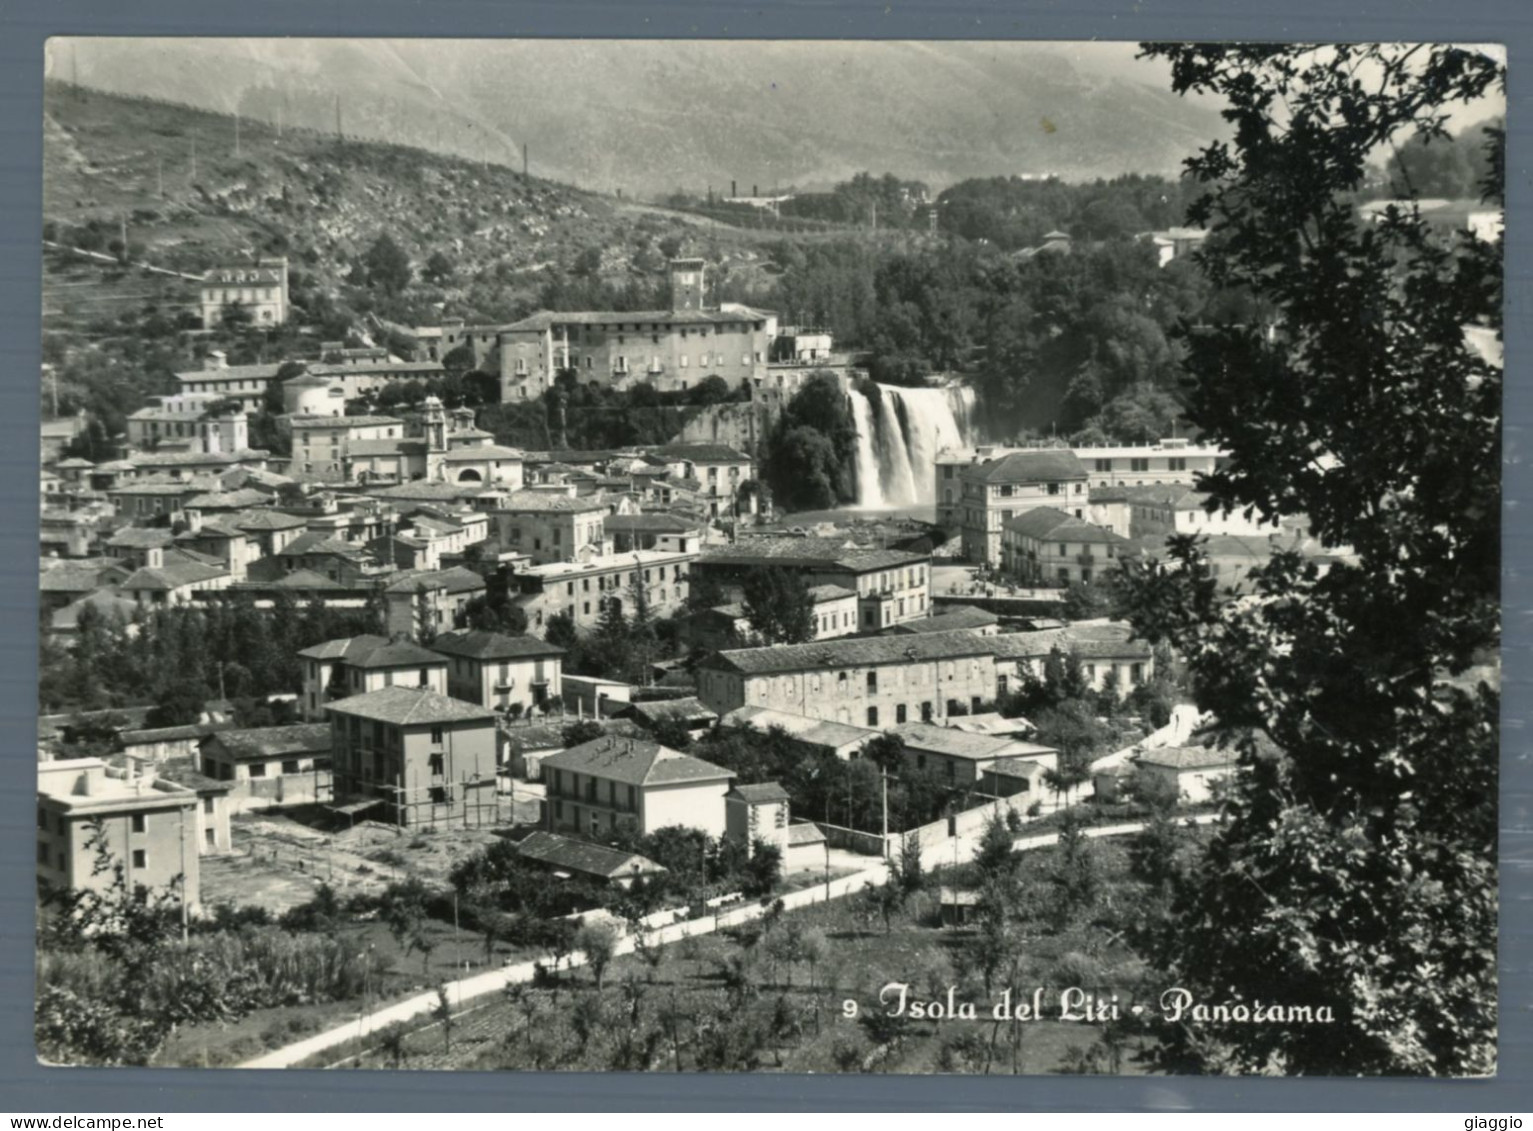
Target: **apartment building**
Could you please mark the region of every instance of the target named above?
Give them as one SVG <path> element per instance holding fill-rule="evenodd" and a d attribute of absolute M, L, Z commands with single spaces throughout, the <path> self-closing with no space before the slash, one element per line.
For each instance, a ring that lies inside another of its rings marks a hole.
<path fill-rule="evenodd" d="M 718 652 L 702 660 L 696 669 L 700 699 L 721 717 L 742 706 L 763 707 L 819 719 L 872 728 L 886 728 L 912 721 L 940 721 L 952 714 L 973 711 L 996 697 L 995 637 L 983 637 L 967 630 L 922 635 L 855 638 Z"/>
<path fill-rule="evenodd" d="M 431 689 L 394 686 L 333 702 L 329 709 L 332 731 L 334 795 L 337 803 L 354 815 L 371 811 L 383 820 L 406 827 L 449 824 L 489 824 L 494 822 L 497 760 L 495 713 L 486 707 L 450 698 Z"/>

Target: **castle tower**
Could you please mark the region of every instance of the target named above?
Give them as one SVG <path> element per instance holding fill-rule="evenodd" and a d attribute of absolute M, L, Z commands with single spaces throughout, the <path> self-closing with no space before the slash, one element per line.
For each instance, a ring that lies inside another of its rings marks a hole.
<path fill-rule="evenodd" d="M 675 259 L 670 262 L 671 310 L 703 310 L 705 300 L 705 261 L 699 258 L 693 259 Z"/>

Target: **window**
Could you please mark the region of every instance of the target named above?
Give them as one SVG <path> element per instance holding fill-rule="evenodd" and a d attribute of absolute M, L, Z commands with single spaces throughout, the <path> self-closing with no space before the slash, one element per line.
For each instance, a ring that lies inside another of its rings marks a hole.
<path fill-rule="evenodd" d="M 428 759 L 429 767 L 429 771 L 432 776 L 441 776 L 444 772 L 444 756 L 439 752 L 431 754 Z"/>
<path fill-rule="evenodd" d="M 1046 485 L 1047 489 L 1047 494 L 1051 496 L 1057 496 L 1060 492 L 1060 484 L 1056 482 L 1051 482 Z"/>
<path fill-rule="evenodd" d="M 1068 556 L 1068 543 L 1060 543 L 1058 546 L 1058 554 L 1060 557 L 1064 557 Z"/>
<path fill-rule="evenodd" d="M 1170 471 L 1181 472 L 1186 470 L 1186 459 L 1183 457 L 1173 457 L 1168 460 L 1168 468 Z"/>
<path fill-rule="evenodd" d="M 205 843 L 208 848 L 216 848 L 216 832 L 212 827 L 205 829 Z"/>
<path fill-rule="evenodd" d="M 1143 663 L 1136 663 L 1131 664 L 1130 675 L 1130 684 L 1137 685 L 1142 682 L 1143 676 Z"/>
<path fill-rule="evenodd" d="M 208 815 L 213 815 L 215 811 L 215 799 L 212 797 L 205 797 L 203 800 L 203 812 Z"/>
<path fill-rule="evenodd" d="M 136 813 L 131 815 L 131 828 L 133 833 L 144 833 L 146 830 L 146 814 Z"/>
<path fill-rule="evenodd" d="M 291 759 L 282 761 L 282 774 L 295 774 L 299 772 L 299 762 L 295 759 Z"/>
<path fill-rule="evenodd" d="M 431 742 L 435 745 L 440 745 L 443 741 L 443 726 L 436 725 L 431 728 Z"/>
<path fill-rule="evenodd" d="M 1137 472 L 1141 473 L 1148 472 L 1149 468 L 1149 462 L 1148 458 L 1131 458 L 1131 472 Z"/>
<path fill-rule="evenodd" d="M 46 831 L 48 827 L 47 811 L 40 808 L 37 812 L 37 828 Z"/>
<path fill-rule="evenodd" d="M 1113 461 L 1109 458 L 1099 458 L 1094 461 L 1094 469 L 1098 472 L 1111 472 L 1113 469 Z"/>
<path fill-rule="evenodd" d="M 947 701 L 947 713 L 950 715 L 955 715 L 958 713 L 959 705 L 958 700 L 949 698 Z"/>
<path fill-rule="evenodd" d="M 683 368 L 687 368 L 689 364 L 688 355 L 679 355 L 679 367 Z"/>
<path fill-rule="evenodd" d="M 871 727 L 877 727 L 879 722 L 878 715 L 878 710 L 877 706 L 867 707 L 867 725 Z"/>
<path fill-rule="evenodd" d="M 147 854 L 145 849 L 135 849 L 132 853 L 132 865 L 134 869 L 143 869 L 147 867 Z"/>
<path fill-rule="evenodd" d="M 905 704 L 900 704 L 896 706 L 896 724 L 904 724 L 907 720 L 907 709 Z"/>
<path fill-rule="evenodd" d="M 37 848 L 37 862 L 41 865 L 47 866 L 50 858 L 49 845 L 45 842 L 39 842 Z"/>
<path fill-rule="evenodd" d="M 878 674 L 876 669 L 867 671 L 866 678 L 866 691 L 870 694 L 875 694 L 878 690 Z"/>

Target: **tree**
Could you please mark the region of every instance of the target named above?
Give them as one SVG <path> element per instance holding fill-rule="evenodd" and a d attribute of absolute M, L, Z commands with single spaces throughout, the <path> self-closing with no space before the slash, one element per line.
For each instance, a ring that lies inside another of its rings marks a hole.
<path fill-rule="evenodd" d="M 815 632 L 814 604 L 801 573 L 777 567 L 763 567 L 749 571 L 742 582 L 743 609 L 750 626 L 767 644 L 800 643 L 813 639 Z"/>
<path fill-rule="evenodd" d="M 894 881 L 908 894 L 914 894 L 925 886 L 920 839 L 918 833 L 912 831 L 905 834 L 900 840 L 900 849 L 895 865 Z"/>
<path fill-rule="evenodd" d="M 752 843 L 752 851 L 746 867 L 747 882 L 744 894 L 753 898 L 770 895 L 781 881 L 782 863 L 782 849 L 777 845 L 755 837 Z"/>
<path fill-rule="evenodd" d="M 561 740 L 565 748 L 577 746 L 603 737 L 606 732 L 599 722 L 593 719 L 581 719 L 565 725 L 561 733 Z"/>
<path fill-rule="evenodd" d="M 433 251 L 424 264 L 421 277 L 438 286 L 445 286 L 452 281 L 455 269 L 452 261 L 442 250 L 438 249 Z"/>
<path fill-rule="evenodd" d="M 1231 452 L 1230 463 L 1202 481 L 1216 504 L 1273 519 L 1303 513 L 1322 546 L 1349 546 L 1350 556 L 1323 569 L 1294 551 L 1280 551 L 1246 577 L 1243 600 L 1224 602 L 1197 540 L 1175 539 L 1165 560 L 1131 564 L 1127 580 L 1132 619 L 1142 637 L 1173 642 L 1188 663 L 1199 706 L 1212 711 L 1238 747 L 1242 766 L 1218 831 L 1153 951 L 1164 970 L 1195 997 L 1274 1001 L 1334 1011 L 1334 1024 L 1178 1027 L 1163 1032 L 1162 1063 L 1191 1070 L 1478 1075 L 1494 1070 L 1496 1032 L 1496 797 L 1498 694 L 1471 673 L 1499 644 L 1500 372 L 1466 342 L 1465 326 L 1500 332 L 1501 241 L 1438 239 L 1411 206 L 1364 221 L 1352 204 L 1374 153 L 1415 136 L 1441 136 L 1447 113 L 1504 89 L 1505 67 L 1489 55 L 1443 46 L 1150 45 L 1149 53 L 1171 61 L 1174 89 L 1223 95 L 1233 140 L 1209 146 L 1187 166 L 1206 192 L 1188 218 L 1211 229 L 1200 263 L 1216 288 L 1246 290 L 1276 315 L 1272 325 L 1222 324 L 1186 332 L 1190 418 L 1208 440 Z M 1484 195 L 1500 200 L 1503 161 L 1496 132 Z"/>
<path fill-rule="evenodd" d="M 611 924 L 604 922 L 583 924 L 574 936 L 573 945 L 574 949 L 584 954 L 587 966 L 591 969 L 597 992 L 602 990 L 605 972 L 616 954 L 617 932 Z"/>
<path fill-rule="evenodd" d="M 564 649 L 569 653 L 579 646 L 579 633 L 572 616 L 568 613 L 561 612 L 553 615 L 548 618 L 545 630 L 545 639 L 548 643 Z"/>
<path fill-rule="evenodd" d="M 1008 879 L 1015 874 L 1018 863 L 1018 856 L 1013 845 L 1013 837 L 1005 822 L 998 813 L 992 813 L 987 820 L 974 856 L 974 863 L 982 878 L 986 880 L 1003 878 Z"/>
<path fill-rule="evenodd" d="M 387 233 L 381 233 L 363 255 L 362 262 L 367 285 L 389 295 L 396 295 L 403 291 L 410 283 L 412 272 L 408 255 Z"/>

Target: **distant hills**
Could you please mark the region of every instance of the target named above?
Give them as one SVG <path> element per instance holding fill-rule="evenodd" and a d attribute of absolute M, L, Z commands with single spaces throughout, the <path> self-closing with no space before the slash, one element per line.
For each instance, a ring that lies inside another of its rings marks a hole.
<path fill-rule="evenodd" d="M 1084 179 L 1127 172 L 1175 174 L 1183 158 L 1225 130 L 1211 105 L 1174 96 L 1150 63 L 1132 63 L 1132 46 L 957 42 L 332 40 L 138 39 L 54 40 L 51 74 L 102 89 L 177 101 L 256 120 L 378 139 L 520 167 L 525 145 L 533 174 L 602 192 L 651 197 L 680 188 L 697 193 L 797 184 L 828 184 L 864 169 L 927 181 L 934 189 L 971 177 L 1032 173 Z"/>

